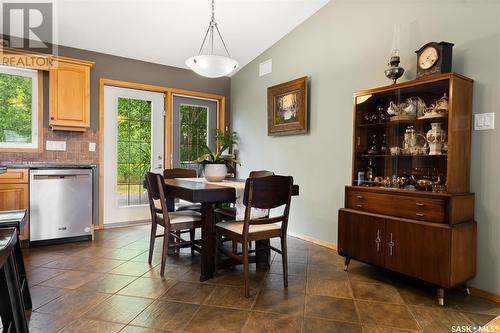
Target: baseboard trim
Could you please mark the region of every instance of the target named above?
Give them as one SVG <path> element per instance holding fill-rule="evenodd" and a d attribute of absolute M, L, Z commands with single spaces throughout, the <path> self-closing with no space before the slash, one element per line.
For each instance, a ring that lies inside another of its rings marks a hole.
<path fill-rule="evenodd" d="M 309 236 L 304 235 L 288 231 L 287 234 L 292 237 L 296 238 L 313 243 L 317 245 L 325 247 L 333 250 L 337 250 L 337 246 L 336 244 L 320 240 L 318 240 Z"/>
<path fill-rule="evenodd" d="M 485 291 L 484 290 L 472 287 L 469 287 L 469 292 L 470 290 L 471 295 L 476 296 L 487 299 L 494 302 L 499 303 L 500 303 L 500 295 L 496 295 L 496 294 Z"/>
<path fill-rule="evenodd" d="M 142 220 L 137 221 L 129 221 L 112 223 L 104 224 L 102 229 L 109 229 L 125 227 L 136 226 L 147 224 L 151 224 L 151 221 L 149 220 Z"/>

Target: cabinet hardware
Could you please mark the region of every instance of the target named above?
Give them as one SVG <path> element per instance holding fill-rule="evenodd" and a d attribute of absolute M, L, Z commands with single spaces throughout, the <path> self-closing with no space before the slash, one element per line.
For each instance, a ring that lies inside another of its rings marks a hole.
<path fill-rule="evenodd" d="M 390 233 L 390 240 L 388 244 L 390 252 L 390 256 L 394 255 L 393 254 L 393 248 L 395 244 L 393 241 L 393 235 L 394 234 Z"/>
<path fill-rule="evenodd" d="M 359 195 L 357 195 L 358 200 L 359 199 L 363 199 L 363 196 Z"/>
<path fill-rule="evenodd" d="M 426 215 L 422 213 L 416 213 L 415 215 L 419 217 L 423 217 Z"/>
<path fill-rule="evenodd" d="M 417 202 L 416 205 L 417 206 L 421 207 L 425 206 L 425 204 Z"/>
<path fill-rule="evenodd" d="M 361 208 L 364 206 L 360 204 L 357 204 L 356 207 Z"/>
<path fill-rule="evenodd" d="M 377 237 L 375 241 L 377 249 L 377 252 L 379 252 L 381 240 L 380 237 L 380 231 L 381 230 L 377 229 Z"/>

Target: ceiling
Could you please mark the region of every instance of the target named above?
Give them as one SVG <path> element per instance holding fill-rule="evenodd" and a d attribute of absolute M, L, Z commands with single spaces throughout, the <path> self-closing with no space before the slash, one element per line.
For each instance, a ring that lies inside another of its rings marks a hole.
<path fill-rule="evenodd" d="M 184 60 L 197 53 L 207 28 L 211 13 L 211 0 L 152 0 L 148 1 L 132 0 L 58 0 L 55 7 L 56 19 L 56 42 L 61 45 L 84 49 L 162 64 L 185 68 Z M 241 68 L 276 42 L 326 4 L 330 0 L 215 0 L 215 17 L 232 57 L 238 60 Z M 223 54 L 222 45 L 215 45 L 216 53 Z"/>

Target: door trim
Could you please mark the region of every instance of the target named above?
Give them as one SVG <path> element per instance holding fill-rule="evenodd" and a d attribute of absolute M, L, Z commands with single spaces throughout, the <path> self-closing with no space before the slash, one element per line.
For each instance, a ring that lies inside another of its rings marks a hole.
<path fill-rule="evenodd" d="M 179 89 L 141 83 L 132 82 L 101 78 L 99 85 L 99 133 L 98 138 L 99 160 L 98 164 L 99 168 L 99 194 L 99 217 L 99 221 L 98 226 L 94 229 L 102 229 L 104 226 L 104 194 L 104 149 L 103 145 L 104 141 L 104 86 L 110 86 L 143 90 L 154 92 L 163 92 L 165 96 L 165 118 L 164 129 L 168 129 L 169 135 L 164 135 L 164 168 L 170 168 L 172 164 L 172 101 L 173 95 L 181 95 L 189 97 L 209 99 L 217 101 L 217 129 L 222 129 L 225 133 L 228 129 L 225 120 L 225 96 L 216 94 Z"/>

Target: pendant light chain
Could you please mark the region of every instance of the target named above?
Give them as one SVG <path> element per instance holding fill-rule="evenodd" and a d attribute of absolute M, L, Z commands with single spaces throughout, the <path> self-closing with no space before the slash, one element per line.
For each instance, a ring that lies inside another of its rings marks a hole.
<path fill-rule="evenodd" d="M 215 2 L 216 1 L 212 0 L 212 7 L 211 20 L 210 22 L 202 43 L 199 50 L 198 55 L 201 55 L 204 46 L 208 37 L 210 41 L 210 55 L 213 55 L 214 47 L 214 26 L 225 50 L 227 55 L 230 57 L 230 54 L 228 50 L 225 42 L 215 20 Z"/>

